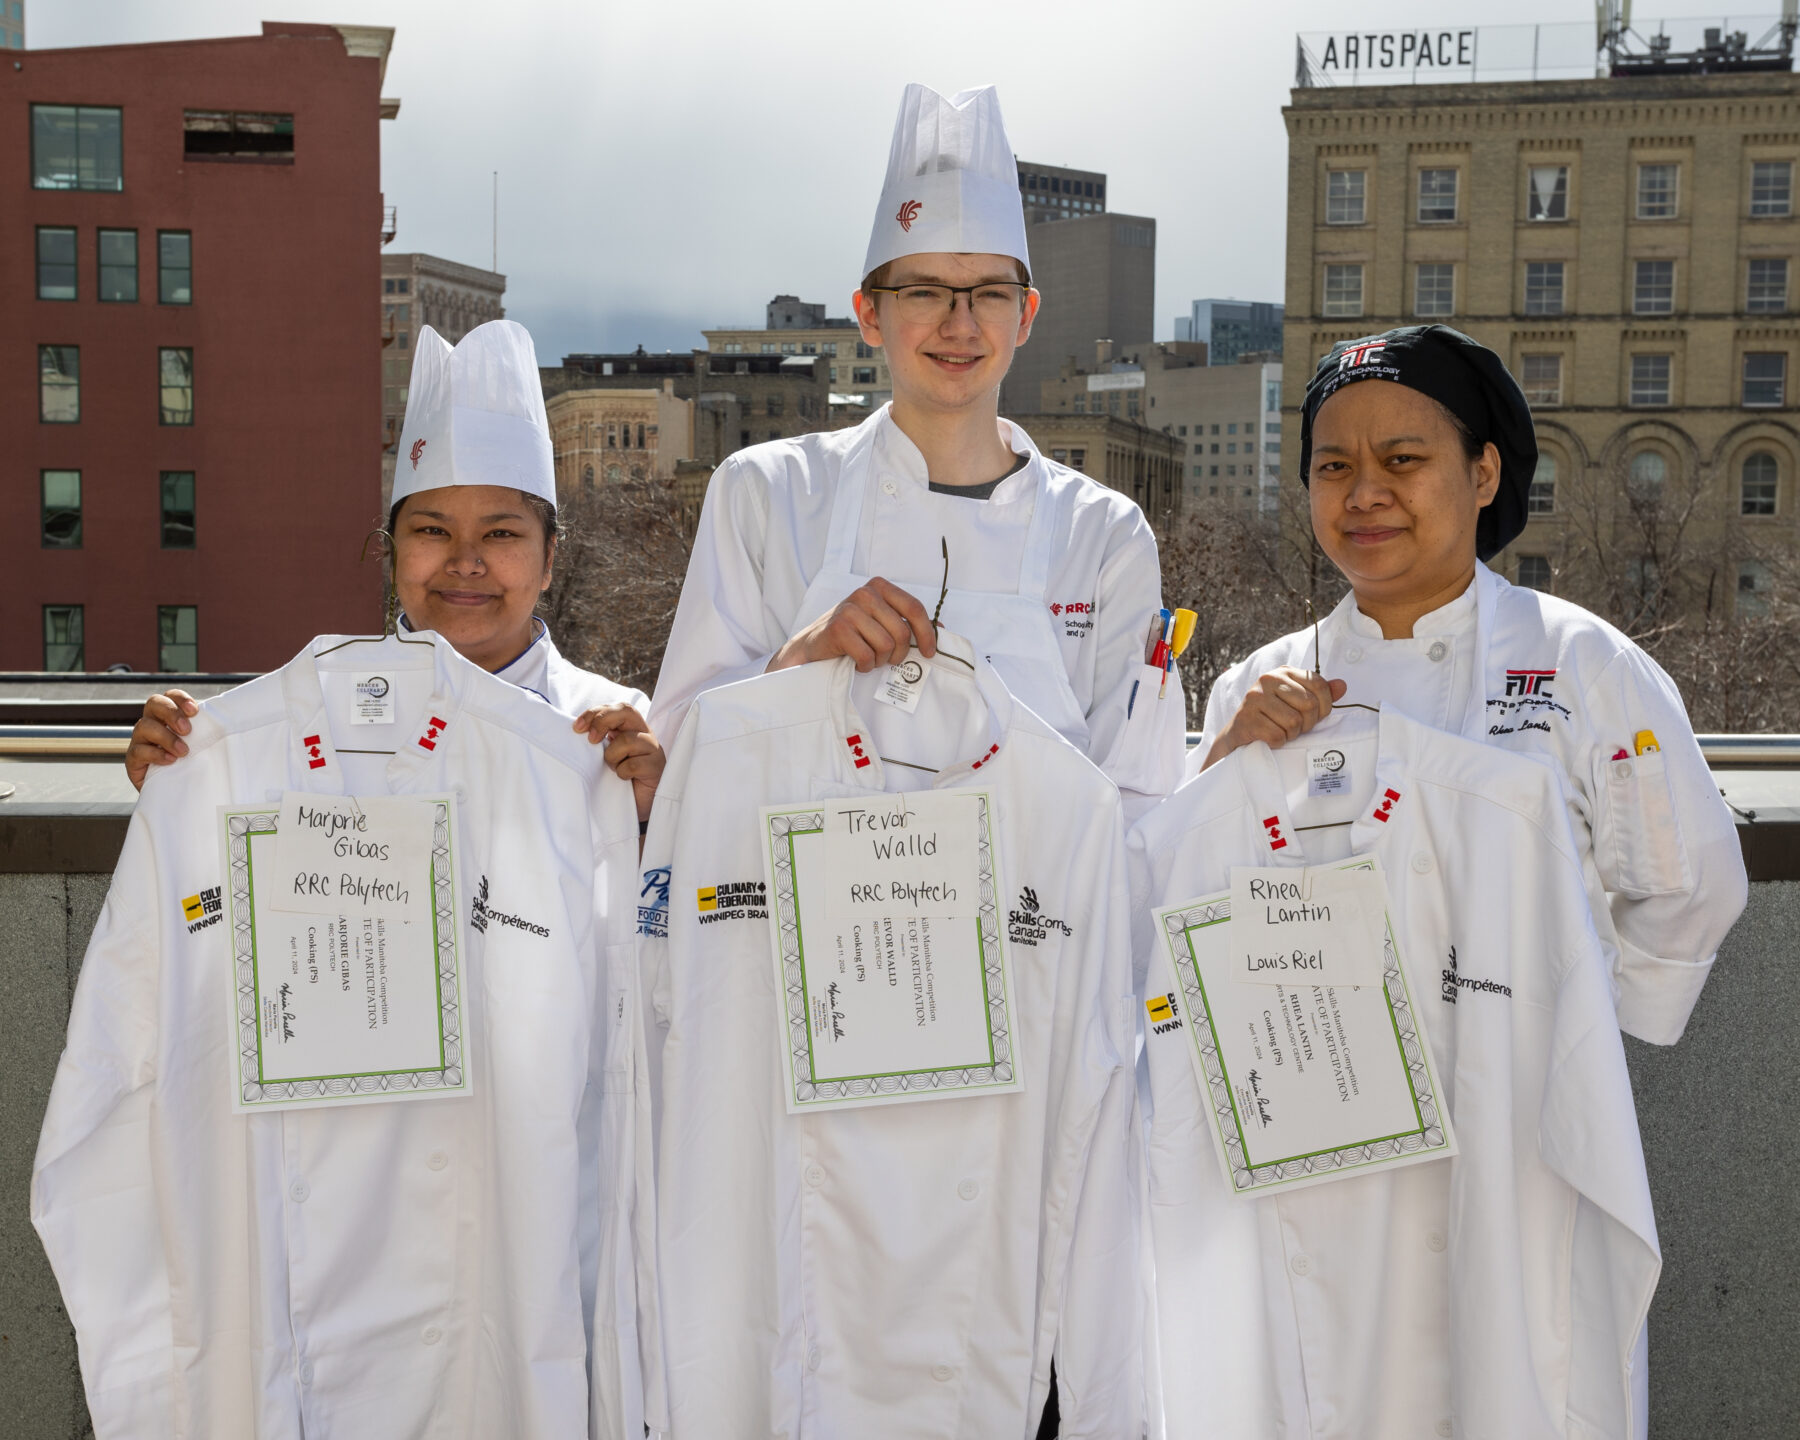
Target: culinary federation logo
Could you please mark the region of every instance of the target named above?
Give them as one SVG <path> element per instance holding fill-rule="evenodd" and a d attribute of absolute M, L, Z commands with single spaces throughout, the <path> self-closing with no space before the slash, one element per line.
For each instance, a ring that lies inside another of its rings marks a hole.
<path fill-rule="evenodd" d="M 921 203 L 916 200 L 908 200 L 901 205 L 895 217 L 904 232 L 910 232 L 911 225 L 921 211 Z"/>

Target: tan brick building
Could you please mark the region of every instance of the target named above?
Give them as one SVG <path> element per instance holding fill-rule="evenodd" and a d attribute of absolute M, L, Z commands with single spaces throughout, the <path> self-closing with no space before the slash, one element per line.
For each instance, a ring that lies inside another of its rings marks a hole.
<path fill-rule="evenodd" d="M 1800 437 L 1793 406 L 1800 342 L 1795 302 L 1800 256 L 1795 190 L 1800 161 L 1800 77 L 1788 72 L 1459 85 L 1296 89 L 1284 112 L 1290 141 L 1286 294 L 1283 477 L 1298 478 L 1298 405 L 1317 358 L 1333 343 L 1402 324 L 1444 320 L 1502 353 L 1534 404 L 1544 459 L 1526 532 L 1495 565 L 1521 582 L 1563 588 L 1558 557 L 1604 546 L 1604 534 L 1682 526 L 1690 553 L 1699 535 L 1725 556 L 1708 584 L 1750 596 L 1768 572 L 1756 555 L 1794 548 Z"/>
<path fill-rule="evenodd" d="M 1006 416 L 1025 429 L 1044 455 L 1087 474 L 1131 498 L 1158 524 L 1169 514 L 1180 514 L 1184 502 L 1182 482 L 1183 447 L 1175 437 L 1135 421 L 1106 414 L 1019 413 Z"/>
<path fill-rule="evenodd" d="M 764 327 L 729 327 L 703 331 L 710 353 L 735 356 L 760 355 L 786 357 L 818 356 L 826 359 L 831 393 L 862 396 L 871 410 L 891 399 L 892 385 L 881 349 L 864 344 L 853 318 L 827 316 L 827 305 L 802 301 L 791 295 L 776 295 L 767 305 Z"/>
<path fill-rule="evenodd" d="M 549 398 L 546 407 L 551 433 L 558 495 L 564 497 L 576 490 L 633 480 L 673 478 L 679 462 L 692 459 L 695 402 L 676 396 L 673 378 L 664 378 L 660 388 L 600 389 L 570 389 Z"/>

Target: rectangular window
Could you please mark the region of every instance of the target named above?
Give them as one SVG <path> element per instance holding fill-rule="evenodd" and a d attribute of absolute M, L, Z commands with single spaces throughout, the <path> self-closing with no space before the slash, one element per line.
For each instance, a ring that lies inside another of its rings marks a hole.
<path fill-rule="evenodd" d="M 1454 169 L 1422 169 L 1419 174 L 1417 219 L 1422 223 L 1454 222 L 1457 218 L 1458 171 Z"/>
<path fill-rule="evenodd" d="M 77 423 L 80 418 L 79 348 L 75 346 L 40 345 L 38 349 L 40 372 L 40 420 L 44 423 Z"/>
<path fill-rule="evenodd" d="M 189 348 L 161 348 L 159 352 L 160 424 L 166 425 L 187 426 L 194 424 L 193 351 Z"/>
<path fill-rule="evenodd" d="M 1086 448 L 1072 448 L 1070 454 L 1070 467 L 1078 471 L 1085 471 Z"/>
<path fill-rule="evenodd" d="M 192 250 L 191 231 L 159 231 L 158 236 L 159 303 L 187 305 L 192 303 Z"/>
<path fill-rule="evenodd" d="M 1524 354 L 1522 358 L 1522 387 L 1528 403 L 1535 406 L 1553 406 L 1561 403 L 1561 354 Z"/>
<path fill-rule="evenodd" d="M 865 384 L 870 385 L 874 384 L 876 376 L 875 367 L 853 367 L 852 383 L 861 385 Z"/>
<path fill-rule="evenodd" d="M 40 227 L 36 230 L 37 298 L 41 300 L 76 300 L 78 291 L 76 246 L 78 234 L 74 228 Z"/>
<path fill-rule="evenodd" d="M 1667 354 L 1635 354 L 1630 357 L 1630 404 L 1634 406 L 1665 406 L 1671 404 L 1671 356 Z"/>
<path fill-rule="evenodd" d="M 100 229 L 98 235 L 99 299 L 103 302 L 136 302 L 138 298 L 138 256 L 137 231 Z"/>
<path fill-rule="evenodd" d="M 163 672 L 192 673 L 198 671 L 197 642 L 197 606 L 158 606 L 159 646 L 158 670 Z"/>
<path fill-rule="evenodd" d="M 1678 205 L 1678 165 L 1672 163 L 1640 164 L 1637 177 L 1636 219 L 1667 219 L 1676 217 Z"/>
<path fill-rule="evenodd" d="M 1325 268 L 1323 314 L 1327 316 L 1360 316 L 1363 312 L 1363 266 L 1359 264 L 1327 264 Z"/>
<path fill-rule="evenodd" d="M 1788 160 L 1752 162 L 1750 213 L 1752 217 L 1784 217 L 1792 214 L 1793 162 Z"/>
<path fill-rule="evenodd" d="M 186 111 L 184 115 L 184 158 L 189 161 L 220 161 L 258 163 L 292 164 L 294 157 L 294 123 L 292 114 L 240 112 Z"/>
<path fill-rule="evenodd" d="M 1786 354 L 1781 352 L 1745 353 L 1743 370 L 1742 404 L 1746 407 L 1779 407 L 1784 403 Z"/>
<path fill-rule="evenodd" d="M 83 637 L 83 607 L 79 605 L 45 605 L 43 609 L 44 667 L 45 671 L 78 672 L 85 669 Z"/>
<path fill-rule="evenodd" d="M 1753 616 L 1766 614 L 1768 609 L 1768 591 L 1770 587 L 1770 578 L 1766 564 L 1756 560 L 1742 560 L 1737 565 L 1737 610 L 1740 615 Z"/>
<path fill-rule="evenodd" d="M 1327 175 L 1326 222 L 1333 225 L 1359 225 L 1364 223 L 1366 210 L 1366 172 L 1362 170 L 1332 170 Z"/>
<path fill-rule="evenodd" d="M 1454 266 L 1450 264 L 1421 264 L 1416 268 L 1414 314 L 1421 317 L 1448 316 L 1454 314 Z"/>
<path fill-rule="evenodd" d="M 1753 258 L 1748 261 L 1748 280 L 1746 300 L 1746 310 L 1758 313 L 1783 313 L 1787 308 L 1788 276 L 1788 260 L 1784 258 Z"/>
<path fill-rule="evenodd" d="M 1535 222 L 1567 220 L 1568 216 L 1568 188 L 1569 166 L 1533 166 L 1529 172 L 1528 219 Z"/>
<path fill-rule="evenodd" d="M 820 345 L 820 353 L 826 356 L 835 358 L 838 353 L 838 347 L 836 342 L 827 342 Z"/>
<path fill-rule="evenodd" d="M 1529 315 L 1555 315 L 1563 313 L 1565 305 L 1564 262 L 1528 262 L 1526 266 L 1525 287 L 1525 313 Z"/>
<path fill-rule="evenodd" d="M 776 342 L 765 341 L 760 343 L 760 353 L 767 354 L 774 354 L 778 353 L 778 346 Z"/>
<path fill-rule="evenodd" d="M 874 349 L 860 340 L 855 343 L 855 354 L 856 358 L 872 358 L 874 354 Z"/>
<path fill-rule="evenodd" d="M 1521 587 L 1547 592 L 1551 586 L 1551 569 L 1547 557 L 1532 555 L 1521 555 L 1518 559 L 1518 575 L 1517 584 Z"/>
<path fill-rule="evenodd" d="M 44 470 L 40 472 L 41 486 L 41 544 L 43 548 L 80 549 L 82 542 L 81 472 L 74 470 Z"/>
<path fill-rule="evenodd" d="M 122 191 L 122 111 L 115 107 L 32 105 L 32 147 L 33 185 L 34 189 Z"/>
<path fill-rule="evenodd" d="M 783 397 L 778 394 L 770 394 L 765 397 L 765 404 L 766 414 L 770 416 L 780 416 L 783 412 Z"/>
<path fill-rule="evenodd" d="M 396 293 L 396 280 L 392 278 L 388 278 L 384 280 L 384 293 L 388 294 L 392 294 Z"/>
<path fill-rule="evenodd" d="M 196 547 L 195 477 L 193 472 L 162 472 L 160 480 L 161 547 L 168 549 L 192 549 Z"/>
<path fill-rule="evenodd" d="M 1637 314 L 1669 314 L 1673 312 L 1674 286 L 1674 260 L 1638 260 L 1634 264 L 1633 311 Z"/>
<path fill-rule="evenodd" d="M 1747 516 L 1773 516 L 1776 512 L 1778 489 L 1778 465 L 1773 455 L 1765 451 L 1760 451 L 1748 456 L 1743 465 L 1741 475 L 1740 514 Z"/>

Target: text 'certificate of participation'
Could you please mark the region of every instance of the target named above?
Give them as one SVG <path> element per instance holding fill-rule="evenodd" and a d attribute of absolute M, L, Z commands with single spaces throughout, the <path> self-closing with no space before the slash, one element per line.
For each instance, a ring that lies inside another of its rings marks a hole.
<path fill-rule="evenodd" d="M 452 1096 L 470 1093 L 471 1075 L 463 1018 L 463 954 L 455 888 L 455 807 L 451 797 L 379 797 L 384 822 L 429 837 L 428 843 L 370 846 L 330 871 L 337 903 L 299 910 L 280 888 L 296 889 L 292 856 L 282 857 L 277 835 L 294 805 L 221 809 L 232 942 L 231 1012 L 233 1106 L 239 1112 Z M 321 797 L 321 805 L 358 808 L 353 797 Z"/>
<path fill-rule="evenodd" d="M 1003 1093 L 1023 1087 L 1013 1031 L 1009 972 L 1001 938 L 992 798 L 984 791 L 947 790 L 854 797 L 763 809 L 773 942 L 787 1065 L 786 1101 L 788 1112 Z"/>
<path fill-rule="evenodd" d="M 1456 1154 L 1448 1109 L 1442 1104 L 1427 1037 L 1420 1025 L 1390 915 L 1381 913 L 1382 975 L 1379 985 L 1285 986 L 1242 980 L 1242 959 L 1232 941 L 1231 892 L 1223 892 L 1155 911 L 1155 922 L 1175 981 L 1175 995 L 1188 1006 L 1189 1050 L 1225 1175 L 1235 1193 L 1253 1196 Z M 1373 863 L 1351 860 L 1345 869 Z"/>

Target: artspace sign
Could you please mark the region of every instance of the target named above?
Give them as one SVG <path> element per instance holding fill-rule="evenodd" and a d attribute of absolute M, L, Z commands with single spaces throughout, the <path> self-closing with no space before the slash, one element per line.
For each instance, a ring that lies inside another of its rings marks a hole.
<path fill-rule="evenodd" d="M 1476 63 L 1476 28 L 1426 29 L 1390 32 L 1323 32 L 1305 36 L 1302 41 L 1321 75 L 1360 72 L 1412 72 L 1429 69 L 1446 71 L 1471 69 Z"/>

